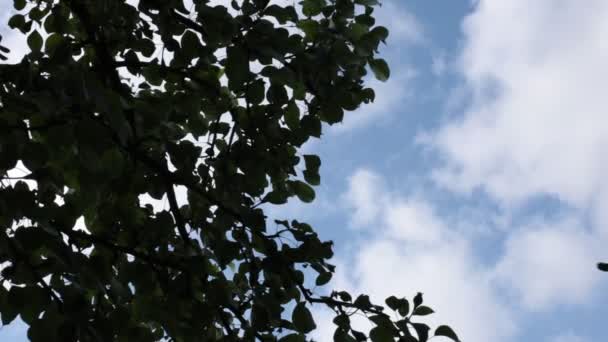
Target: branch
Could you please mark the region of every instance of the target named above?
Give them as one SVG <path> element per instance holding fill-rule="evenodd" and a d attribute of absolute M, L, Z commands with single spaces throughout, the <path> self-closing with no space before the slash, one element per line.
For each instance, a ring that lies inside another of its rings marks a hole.
<path fill-rule="evenodd" d="M 34 267 L 28 262 L 27 257 L 23 255 L 17 246 L 14 241 L 5 234 L 3 234 L 3 238 L 7 241 L 9 247 L 15 256 L 17 260 L 19 260 L 24 264 L 25 264 L 32 275 L 35 281 L 39 284 L 48 292 L 51 297 L 57 304 L 60 312 L 64 311 L 63 310 L 63 301 L 44 280 L 38 273 Z"/>
<path fill-rule="evenodd" d="M 176 222 L 179 233 L 186 246 L 192 245 L 194 248 L 192 241 L 189 237 L 188 233 L 185 227 L 186 225 L 184 220 L 179 209 L 179 206 L 177 202 L 173 183 L 165 177 L 165 185 L 166 187 L 168 200 L 170 205 L 170 209 L 174 218 Z"/>
<path fill-rule="evenodd" d="M 66 234 L 70 238 L 79 239 L 83 239 L 95 244 L 97 244 L 111 250 L 120 252 L 124 254 L 129 254 L 141 259 L 149 263 L 184 271 L 184 268 L 180 264 L 172 262 L 166 259 L 160 259 L 148 254 L 136 251 L 132 248 L 119 245 L 113 242 L 91 234 L 76 230 L 68 230 L 56 228 L 60 232 Z"/>
<path fill-rule="evenodd" d="M 171 16 L 175 18 L 186 27 L 198 32 L 202 35 L 203 39 L 208 39 L 209 35 L 205 27 L 199 24 L 187 17 L 177 12 L 172 10 L 171 12 Z"/>

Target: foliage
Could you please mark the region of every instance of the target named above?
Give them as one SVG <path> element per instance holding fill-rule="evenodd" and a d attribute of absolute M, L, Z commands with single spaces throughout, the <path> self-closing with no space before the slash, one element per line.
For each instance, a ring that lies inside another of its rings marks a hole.
<path fill-rule="evenodd" d="M 304 341 L 316 325 L 310 308 L 315 303 L 336 311 L 334 341 L 365 341 L 369 337 L 351 327 L 350 316 L 362 312 L 374 323 L 369 336 L 372 341 L 427 341 L 430 328 L 412 318 L 432 313 L 418 294 L 411 305 L 406 299 L 389 297 L 385 304 L 397 313 L 395 317 L 363 295 L 353 299 L 349 293 L 336 291 L 326 296 L 314 294 L 310 276 L 318 287 L 331 281 L 332 242 L 323 242 L 308 224 L 296 221 L 275 221 L 278 230 L 272 233 L 261 206 L 284 203 L 294 195 L 306 203 L 314 200 L 321 162 L 316 155 L 298 155 L 298 148 L 311 137 L 321 137 L 322 123 L 340 123 L 344 114 L 374 100 L 374 91 L 363 86 L 368 67 L 381 81 L 390 77 L 387 63 L 376 56 L 379 44 L 387 39 L 388 29 L 376 25 L 372 14 L 377 0 L 303 0 L 300 6 L 273 4 L 266 0 L 243 0 L 215 6 L 204 0 L 185 5 L 181 0 L 140 0 L 136 6 L 119 0 L 13 0 L 18 13 L 10 18 L 9 26 L 26 34 L 30 51 L 18 64 L 0 64 L 0 171 L 3 175 L 0 196 L 0 259 L 1 263 L 0 312 L 3 324 L 8 324 L 18 316 L 29 325 L 28 336 L 33 341 L 210 341 L 217 340 Z M 458 340 L 452 329 L 442 325 L 433 334 Z M 165 208 L 155 209 L 144 196 L 165 201 Z M 15 174 L 16 165 L 27 167 L 27 174 Z M 9 47 L 1 47 L 0 58 L 4 59 Z"/>

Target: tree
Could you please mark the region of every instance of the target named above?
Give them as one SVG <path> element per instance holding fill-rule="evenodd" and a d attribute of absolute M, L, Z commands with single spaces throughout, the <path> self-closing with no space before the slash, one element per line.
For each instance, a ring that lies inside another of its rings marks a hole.
<path fill-rule="evenodd" d="M 276 220 L 272 230 L 262 207 L 281 204 L 294 196 L 307 203 L 314 200 L 321 162 L 316 155 L 299 155 L 298 148 L 311 137 L 321 137 L 322 123 L 340 123 L 344 114 L 374 100 L 374 91 L 363 84 L 369 67 L 380 81 L 389 78 L 388 64 L 377 56 L 378 46 L 389 36 L 386 28 L 374 24 L 373 10 L 377 0 L 303 0 L 300 6 L 273 4 L 266 0 L 243 0 L 214 6 L 203 0 L 185 6 L 182 0 L 141 0 L 135 5 L 117 0 L 13 0 L 18 13 L 10 18 L 9 26 L 26 34 L 30 52 L 17 64 L 0 64 L 0 171 L 3 175 L 0 193 L 0 259 L 1 263 L 0 314 L 4 325 L 19 317 L 29 325 L 28 336 L 33 341 L 275 341 L 303 341 L 316 326 L 309 307 L 315 303 L 335 310 L 335 341 L 364 341 L 368 336 L 351 328 L 349 317 L 356 312 L 365 314 L 375 325 L 368 335 L 372 341 L 427 341 L 430 327 L 412 318 L 432 313 L 418 294 L 411 304 L 405 298 L 389 297 L 385 304 L 397 313 L 397 320 L 363 294 L 355 298 L 341 290 L 318 296 L 310 287 L 328 284 L 335 269 L 328 261 L 332 256 L 332 242 L 323 242 L 306 222 Z M 442 325 L 433 334 L 458 339 L 450 328 Z M 155 209 L 144 197 L 167 201 L 165 209 Z M 28 169 L 26 174 L 15 174 L 17 164 Z M 1 47 L 0 58 L 4 58 L 10 47 Z"/>

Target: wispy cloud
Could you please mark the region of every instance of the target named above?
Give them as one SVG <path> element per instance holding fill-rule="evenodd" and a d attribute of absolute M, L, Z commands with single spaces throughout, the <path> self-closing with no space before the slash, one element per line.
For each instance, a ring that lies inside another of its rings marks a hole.
<path fill-rule="evenodd" d="M 457 327 L 463 341 L 475 342 L 488 341 L 506 341 L 515 331 L 515 320 L 508 306 L 502 300 L 492 280 L 493 269 L 482 266 L 476 258 L 469 240 L 455 228 L 463 223 L 447 221 L 437 213 L 432 203 L 423 198 L 406 196 L 393 192 L 389 184 L 378 174 L 371 170 L 361 169 L 354 172 L 343 198 L 349 203 L 352 224 L 359 228 L 362 238 L 349 254 L 338 260 L 338 273 L 333 284 L 336 288 L 349 290 L 358 293 L 370 293 L 379 303 L 392 294 L 411 297 L 418 291 L 423 291 L 428 304 L 437 310 L 438 314 L 426 321 L 433 324 L 447 323 Z M 330 341 L 328 333 L 331 329 L 331 323 L 323 324 L 319 332 L 320 341 Z M 357 322 L 361 326 L 365 326 L 364 322 Z"/>
<path fill-rule="evenodd" d="M 577 335 L 572 332 L 568 332 L 561 335 L 556 336 L 553 338 L 548 341 L 550 342 L 586 342 L 587 340 Z"/>
<path fill-rule="evenodd" d="M 438 181 L 450 189 L 468 192 L 476 188 L 483 188 L 498 200 L 507 203 L 521 203 L 539 194 L 548 194 L 577 207 L 587 207 L 608 189 L 604 176 L 608 160 L 603 152 L 608 146 L 608 121 L 605 117 L 604 109 L 608 103 L 604 92 L 608 71 L 605 66 L 608 47 L 605 43 L 605 35 L 608 31 L 608 4 L 604 1 L 589 1 L 582 7 L 578 1 L 514 1 L 480 1 L 475 12 L 464 21 L 465 43 L 460 63 L 460 70 L 468 88 L 473 95 L 472 103 L 463 116 L 449 121 L 436 132 L 432 144 L 445 162 L 436 174 Z"/>

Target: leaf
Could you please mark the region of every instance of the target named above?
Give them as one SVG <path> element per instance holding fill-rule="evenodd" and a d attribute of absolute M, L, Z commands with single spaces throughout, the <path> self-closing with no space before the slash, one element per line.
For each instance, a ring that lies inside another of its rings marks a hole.
<path fill-rule="evenodd" d="M 351 35 L 354 40 L 359 40 L 363 35 L 369 31 L 369 30 L 368 26 L 358 23 L 353 23 L 351 26 Z"/>
<path fill-rule="evenodd" d="M 47 54 L 52 56 L 55 52 L 57 48 L 63 41 L 63 36 L 59 34 L 52 34 L 46 39 L 45 46 L 45 51 Z"/>
<path fill-rule="evenodd" d="M 374 36 L 377 39 L 385 43 L 389 35 L 389 33 L 388 29 L 382 26 L 377 26 L 370 31 L 370 34 Z"/>
<path fill-rule="evenodd" d="M 293 6 L 282 7 L 275 4 L 272 4 L 265 9 L 265 14 L 271 16 L 275 17 L 280 24 L 284 24 L 288 21 L 297 22 L 298 16 Z"/>
<path fill-rule="evenodd" d="M 34 30 L 27 38 L 27 43 L 32 52 L 38 52 L 41 50 L 43 42 L 42 38 L 38 31 Z"/>
<path fill-rule="evenodd" d="M 340 291 L 342 292 L 338 292 L 337 294 L 341 300 L 346 302 L 350 302 L 352 301 L 352 297 L 351 296 L 348 292 L 344 291 Z"/>
<path fill-rule="evenodd" d="M 275 104 L 281 105 L 288 102 L 288 95 L 286 90 L 284 86 L 279 84 L 271 84 L 267 92 L 267 100 L 272 103 Z"/>
<path fill-rule="evenodd" d="M 306 115 L 301 119 L 300 124 L 302 128 L 306 133 L 306 134 L 319 138 L 321 135 L 321 123 L 319 119 L 315 116 L 311 115 Z"/>
<path fill-rule="evenodd" d="M 354 304 L 356 307 L 364 310 L 369 308 L 371 307 L 371 303 L 368 295 L 359 295 L 356 299 L 354 303 Z"/>
<path fill-rule="evenodd" d="M 287 106 L 284 117 L 285 117 L 285 121 L 289 129 L 293 130 L 292 131 L 297 129 L 300 125 L 300 112 L 299 108 L 295 102 L 296 101 L 290 101 Z"/>
<path fill-rule="evenodd" d="M 409 303 L 405 298 L 403 299 L 402 299 L 398 309 L 399 314 L 404 317 L 408 315 L 409 311 Z"/>
<path fill-rule="evenodd" d="M 8 301 L 8 296 L 9 292 L 6 288 L 2 287 L 0 290 L 0 314 L 1 320 L 3 325 L 7 325 L 11 323 L 15 319 L 18 314 L 18 308 L 12 305 Z"/>
<path fill-rule="evenodd" d="M 312 172 L 308 170 L 304 170 L 303 173 L 305 180 L 310 184 L 316 186 L 320 184 L 320 177 L 318 173 L 319 172 Z"/>
<path fill-rule="evenodd" d="M 434 334 L 436 336 L 442 336 L 447 337 L 451 339 L 456 342 L 460 341 L 456 333 L 450 327 L 445 325 L 440 325 L 442 326 L 437 327 Z"/>
<path fill-rule="evenodd" d="M 19 29 L 25 26 L 26 22 L 25 20 L 25 16 L 21 14 L 15 14 L 10 18 L 8 22 L 8 26 L 13 29 Z"/>
<path fill-rule="evenodd" d="M 418 323 L 414 323 L 412 324 L 418 336 L 418 338 L 419 342 L 424 342 L 428 341 L 428 332 L 430 329 L 426 324 Z"/>
<path fill-rule="evenodd" d="M 14 8 L 19 11 L 24 9 L 26 5 L 26 0 L 14 0 Z"/>
<path fill-rule="evenodd" d="M 156 47 L 153 41 L 148 39 L 142 39 L 137 42 L 137 47 L 138 51 L 142 53 L 143 56 L 148 57 L 148 58 L 152 56 L 156 50 Z"/>
<path fill-rule="evenodd" d="M 350 326 L 350 319 L 348 315 L 346 314 L 339 314 L 341 315 L 337 315 L 333 320 L 333 323 L 337 325 L 339 327 L 348 330 Z"/>
<path fill-rule="evenodd" d="M 321 272 L 316 279 L 315 283 L 317 286 L 321 286 L 326 284 L 330 281 L 332 277 L 332 273 L 330 272 Z"/>
<path fill-rule="evenodd" d="M 275 190 L 270 192 L 264 197 L 263 202 L 266 202 L 274 204 L 282 204 L 287 203 L 288 198 L 288 194 L 286 192 L 278 190 Z"/>
<path fill-rule="evenodd" d="M 416 308 L 422 304 L 423 300 L 423 294 L 419 292 L 415 295 L 415 296 L 413 300 L 414 306 L 414 308 Z"/>
<path fill-rule="evenodd" d="M 310 312 L 304 303 L 300 301 L 296 306 L 293 311 L 292 316 L 292 320 L 297 330 L 303 333 L 308 333 L 315 329 L 316 325 Z"/>
<path fill-rule="evenodd" d="M 373 315 L 368 317 L 372 322 L 378 326 L 381 326 L 394 330 L 394 327 L 392 322 L 389 316 L 384 314 L 376 314 L 378 315 Z"/>
<path fill-rule="evenodd" d="M 302 12 L 305 16 L 310 17 L 315 16 L 321 13 L 322 8 L 326 5 L 325 0 L 304 0 L 303 3 L 302 8 Z"/>
<path fill-rule="evenodd" d="M 258 105 L 264 100 L 265 96 L 265 83 L 261 78 L 250 83 L 247 87 L 247 94 L 246 92 L 247 100 L 250 105 Z"/>
<path fill-rule="evenodd" d="M 226 76 L 228 77 L 230 88 L 237 90 L 241 89 L 249 76 L 249 61 L 247 49 L 241 45 L 235 45 L 227 48 L 226 69 Z"/>
<path fill-rule="evenodd" d="M 310 41 L 315 41 L 316 37 L 320 30 L 318 21 L 312 20 L 300 20 L 297 25 L 305 34 L 307 39 Z"/>
<path fill-rule="evenodd" d="M 296 333 L 292 333 L 292 334 L 287 335 L 280 338 L 279 341 L 280 342 L 306 342 L 305 337 L 300 334 Z"/>
<path fill-rule="evenodd" d="M 342 121 L 344 114 L 344 110 L 339 106 L 337 102 L 332 102 L 324 105 L 321 112 L 321 119 L 326 122 L 330 124 L 334 124 Z"/>
<path fill-rule="evenodd" d="M 367 336 L 363 333 L 355 330 L 351 330 L 351 332 L 357 341 L 367 341 Z"/>
<path fill-rule="evenodd" d="M 306 203 L 308 203 L 312 202 L 315 198 L 315 193 L 314 189 L 307 184 L 303 182 L 296 180 L 291 183 L 294 191 L 297 197 L 302 201 Z"/>
<path fill-rule="evenodd" d="M 369 64 L 376 78 L 381 81 L 384 82 L 388 80 L 390 76 L 390 70 L 388 65 L 385 60 L 381 59 L 374 59 L 370 60 Z"/>
<path fill-rule="evenodd" d="M 387 327 L 381 326 L 377 326 L 370 330 L 370 338 L 372 342 L 392 342 L 394 341 L 394 337 L 392 333 Z"/>
<path fill-rule="evenodd" d="M 181 45 L 183 53 L 189 58 L 193 58 L 199 56 L 199 50 L 202 46 L 200 42 L 199 38 L 192 30 L 187 30 L 181 38 Z"/>
<path fill-rule="evenodd" d="M 398 298 L 394 296 L 389 296 L 385 301 L 386 304 L 393 310 L 397 310 L 399 307 L 400 302 Z"/>
<path fill-rule="evenodd" d="M 379 5 L 379 4 L 378 0 L 355 0 L 355 3 L 367 6 L 374 6 Z"/>
<path fill-rule="evenodd" d="M 314 185 L 319 185 L 320 183 L 319 169 L 321 164 L 321 161 L 319 157 L 315 155 L 303 155 L 304 158 L 306 169 L 303 173 L 305 179 L 309 184 Z"/>
<path fill-rule="evenodd" d="M 18 312 L 16 308 L 12 306 L 8 306 L 3 308 L 1 313 L 0 314 L 2 322 L 3 325 L 7 325 L 14 321 L 18 314 Z"/>
<path fill-rule="evenodd" d="M 347 331 L 346 331 L 341 328 L 337 328 L 333 336 L 333 341 L 336 342 L 356 342 L 355 338 L 349 335 Z"/>
<path fill-rule="evenodd" d="M 426 306 L 419 306 L 413 311 L 412 315 L 424 316 L 427 315 L 434 313 L 434 312 L 430 307 Z"/>

